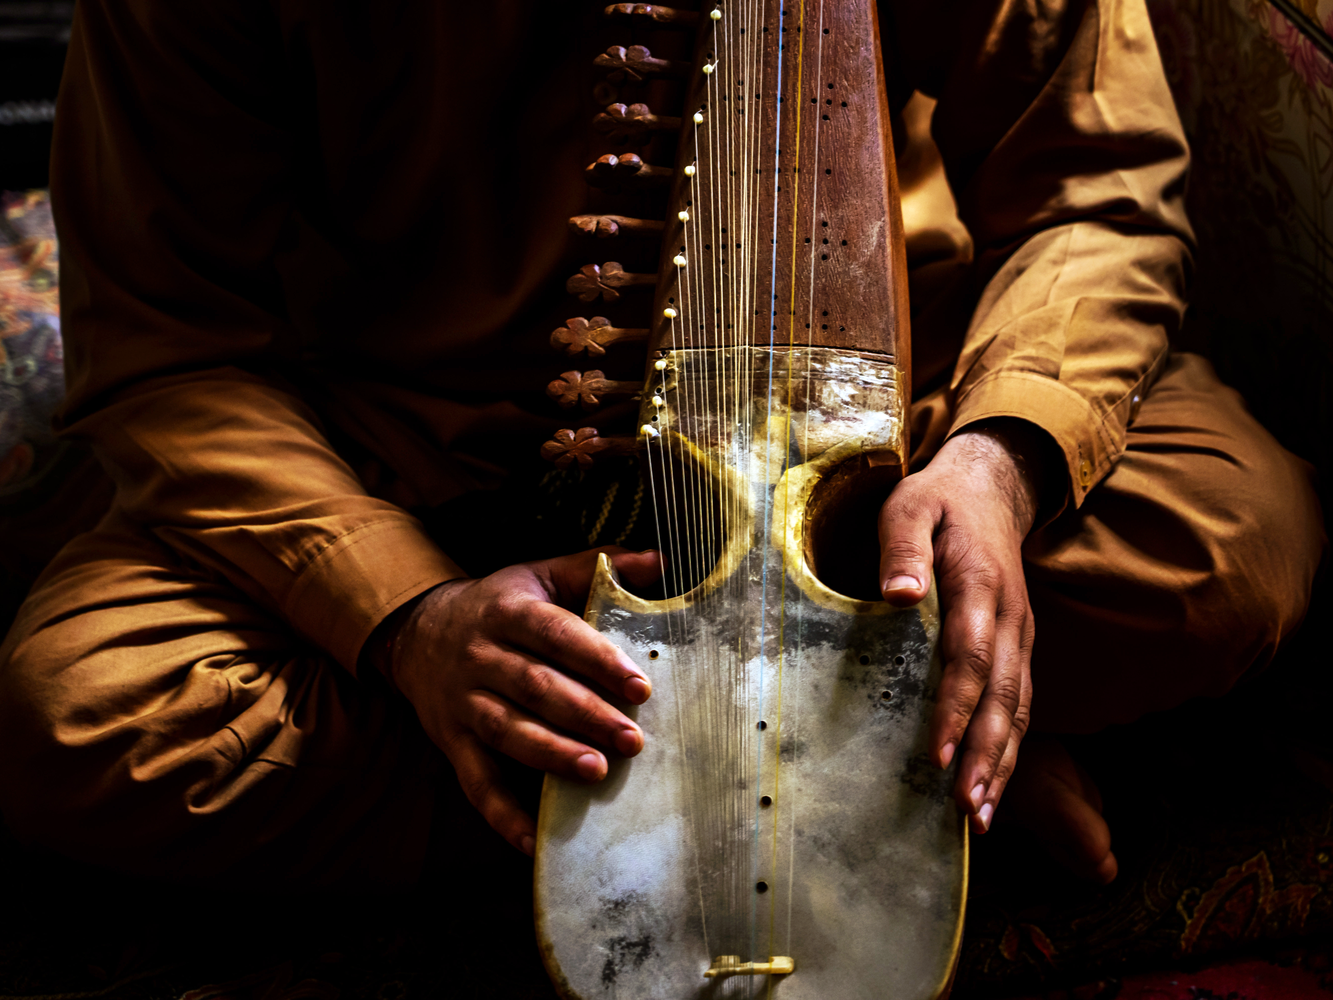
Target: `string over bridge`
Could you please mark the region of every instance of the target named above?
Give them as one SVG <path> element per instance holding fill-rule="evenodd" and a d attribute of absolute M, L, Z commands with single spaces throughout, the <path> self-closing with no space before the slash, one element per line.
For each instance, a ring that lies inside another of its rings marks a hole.
<path fill-rule="evenodd" d="M 758 963 L 754 962 L 741 963 L 737 955 L 723 955 L 715 958 L 712 965 L 704 974 L 707 978 L 724 977 L 738 975 L 784 975 L 794 972 L 794 960 L 790 957 L 773 957 L 767 962 Z"/>

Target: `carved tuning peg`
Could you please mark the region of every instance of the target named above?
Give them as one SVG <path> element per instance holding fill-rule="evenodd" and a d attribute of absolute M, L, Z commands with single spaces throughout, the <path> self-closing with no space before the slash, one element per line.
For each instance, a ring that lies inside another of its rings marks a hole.
<path fill-rule="evenodd" d="M 548 396 L 563 408 L 569 409 L 579 404 L 585 411 L 591 411 L 601 405 L 601 395 L 637 395 L 643 391 L 643 382 L 609 380 L 601 370 L 591 370 L 586 372 L 570 371 L 549 383 L 546 391 Z"/>
<path fill-rule="evenodd" d="M 574 233 L 603 238 L 611 238 L 623 235 L 630 237 L 657 237 L 663 234 L 666 225 L 663 221 L 631 218 L 617 215 L 601 215 L 590 214 L 571 217 L 568 224 Z"/>
<path fill-rule="evenodd" d="M 687 29 L 693 28 L 698 24 L 699 16 L 697 12 L 679 10 L 667 7 L 643 3 L 615 3 L 606 7 L 604 12 L 607 17 L 621 19 L 645 20 L 654 25 L 659 26 Z"/>
<path fill-rule="evenodd" d="M 557 431 L 553 437 L 542 446 L 541 453 L 543 458 L 554 463 L 559 468 L 566 468 L 576 462 L 583 468 L 590 467 L 597 456 L 627 455 L 643 448 L 645 439 L 641 436 L 620 436 L 600 437 L 595 427 L 584 427 L 577 430 L 564 429 Z"/>
<path fill-rule="evenodd" d="M 551 347 L 573 357 L 585 351 L 591 357 L 605 355 L 607 347 L 618 342 L 645 342 L 651 332 L 647 329 L 622 328 L 612 327 L 607 317 L 595 316 L 590 319 L 579 317 L 568 319 L 566 325 L 553 331 L 550 338 Z"/>
<path fill-rule="evenodd" d="M 630 82 L 641 82 L 650 75 L 684 78 L 688 75 L 690 68 L 687 63 L 653 57 L 647 47 L 640 45 L 628 46 L 612 46 L 593 60 L 596 66 L 610 70 L 606 79 L 615 84 Z"/>
<path fill-rule="evenodd" d="M 600 295 L 607 302 L 616 301 L 620 296 L 620 288 L 656 285 L 656 275 L 627 273 L 618 262 L 610 261 L 600 266 L 593 264 L 586 265 L 567 280 L 566 289 L 584 302 L 592 302 Z"/>
<path fill-rule="evenodd" d="M 585 169 L 585 178 L 589 184 L 604 190 L 615 191 L 626 188 L 663 187 L 670 183 L 674 175 L 674 170 L 647 165 L 636 153 L 605 154 Z"/>
<path fill-rule="evenodd" d="M 655 115 L 647 105 L 639 103 L 628 105 L 617 103 L 611 104 L 594 118 L 593 127 L 614 140 L 634 144 L 641 144 L 647 141 L 649 134 L 654 131 L 675 131 L 680 128 L 681 118 Z"/>

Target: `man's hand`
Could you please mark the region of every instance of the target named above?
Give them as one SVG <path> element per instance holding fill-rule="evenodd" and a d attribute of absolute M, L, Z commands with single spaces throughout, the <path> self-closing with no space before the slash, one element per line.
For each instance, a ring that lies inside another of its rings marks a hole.
<path fill-rule="evenodd" d="M 608 764 L 600 746 L 633 757 L 644 745 L 640 729 L 584 682 L 593 682 L 614 696 L 638 705 L 650 697 L 651 683 L 622 651 L 571 611 L 586 599 L 599 552 L 609 552 L 618 571 L 632 583 L 647 584 L 660 575 L 659 555 L 604 548 L 561 558 L 512 566 L 481 579 L 459 579 L 438 586 L 419 599 L 394 624 L 385 665 L 391 681 L 411 701 L 425 730 L 449 758 L 470 801 L 498 833 L 526 854 L 533 852 L 535 825 L 500 779 L 488 747 L 530 766 L 571 779 L 592 782 L 606 776 Z"/>
<path fill-rule="evenodd" d="M 1036 515 L 1042 450 L 1054 448 L 1041 431 L 1017 420 L 1001 420 L 980 429 L 968 429 L 949 439 L 925 469 L 902 480 L 880 512 L 880 579 L 885 600 L 900 606 L 911 606 L 925 597 L 934 567 L 943 614 L 941 649 L 945 664 L 930 738 L 937 765 L 947 767 L 961 746 L 956 795 L 960 806 L 973 817 L 973 829 L 984 833 L 1015 764 L 1019 746 L 1028 725 L 1031 694 L 1030 662 L 1035 630 L 1022 567 L 1021 546 Z"/>

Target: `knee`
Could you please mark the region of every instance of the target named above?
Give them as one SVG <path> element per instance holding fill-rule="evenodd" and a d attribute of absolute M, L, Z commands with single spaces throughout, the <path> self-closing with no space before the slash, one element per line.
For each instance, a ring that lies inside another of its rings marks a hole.
<path fill-rule="evenodd" d="M 81 813 L 96 797 L 98 787 L 105 784 L 91 766 L 89 747 L 70 723 L 87 714 L 87 708 L 52 669 L 52 650 L 43 647 L 39 635 L 26 635 L 19 623 L 0 652 L 0 811 L 13 832 L 24 841 L 48 845 L 59 833 L 69 836 L 83 827 Z"/>
<path fill-rule="evenodd" d="M 1204 587 L 1213 595 L 1202 603 L 1204 610 L 1191 624 L 1196 631 L 1213 636 L 1209 644 L 1235 666 L 1224 687 L 1225 691 L 1249 671 L 1265 667 L 1285 640 L 1300 626 L 1308 610 L 1315 578 L 1323 557 L 1327 541 L 1319 502 L 1305 464 L 1272 441 L 1272 448 L 1259 456 L 1247 456 L 1230 485 L 1231 500 L 1227 517 L 1220 519 L 1214 538 L 1211 580 Z"/>

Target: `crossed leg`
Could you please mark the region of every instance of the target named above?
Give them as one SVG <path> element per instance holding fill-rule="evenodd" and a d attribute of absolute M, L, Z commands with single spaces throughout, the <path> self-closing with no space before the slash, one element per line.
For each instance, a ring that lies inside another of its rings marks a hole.
<path fill-rule="evenodd" d="M 0 796 L 6 820 L 20 837 L 86 862 L 167 878 L 273 875 L 283 880 L 380 885 L 411 882 L 423 861 L 441 755 L 428 742 L 408 707 L 377 678 L 357 680 L 223 580 L 194 566 L 113 509 L 95 530 L 71 541 L 37 582 L 0 652 Z"/>

